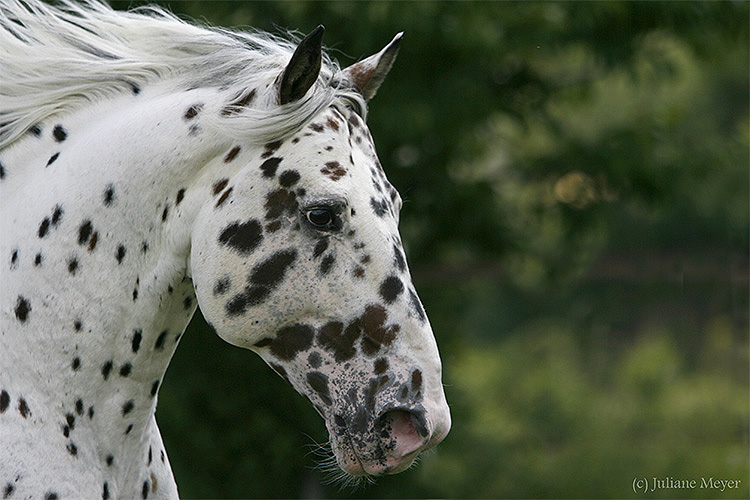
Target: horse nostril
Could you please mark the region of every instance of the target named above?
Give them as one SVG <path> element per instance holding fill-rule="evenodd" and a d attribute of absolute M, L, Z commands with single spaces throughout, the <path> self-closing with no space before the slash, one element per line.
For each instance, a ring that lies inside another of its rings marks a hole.
<path fill-rule="evenodd" d="M 404 456 L 419 450 L 428 440 L 430 433 L 427 427 L 424 411 L 417 410 L 395 409 L 387 412 L 379 417 L 377 426 L 380 430 L 380 437 L 383 439 L 393 440 L 393 451 L 396 456 Z"/>

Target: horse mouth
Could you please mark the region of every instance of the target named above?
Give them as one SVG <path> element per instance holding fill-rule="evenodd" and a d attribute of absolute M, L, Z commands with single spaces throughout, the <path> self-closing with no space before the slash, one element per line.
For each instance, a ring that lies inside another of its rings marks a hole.
<path fill-rule="evenodd" d="M 386 456 L 376 459 L 367 460 L 361 457 L 348 438 L 343 441 L 333 450 L 338 464 L 342 471 L 351 476 L 379 476 L 397 474 L 411 467 L 421 450 L 417 450 L 406 455 L 398 457 L 394 456 Z"/>
<path fill-rule="evenodd" d="M 359 435 L 348 432 L 332 437 L 331 444 L 339 468 L 347 474 L 353 476 L 379 476 L 399 473 L 411 467 L 420 453 L 436 445 L 444 437 L 431 434 L 413 413 L 402 410 L 392 410 L 378 418 L 374 432 L 370 432 L 365 435 Z"/>

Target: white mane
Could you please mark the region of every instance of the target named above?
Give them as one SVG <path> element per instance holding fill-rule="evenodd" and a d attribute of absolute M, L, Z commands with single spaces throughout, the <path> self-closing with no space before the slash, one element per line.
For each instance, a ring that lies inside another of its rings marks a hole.
<path fill-rule="evenodd" d="M 126 12 L 115 11 L 98 0 L 83 0 L 77 4 L 69 0 L 62 0 L 57 8 L 35 0 L 3 0 L 0 4 L 0 149 L 7 146 L 35 125 L 53 116 L 84 106 L 89 102 L 124 92 L 134 92 L 155 82 L 163 82 L 175 91 L 201 87 L 213 87 L 223 92 L 228 104 L 255 88 L 260 92 L 271 85 L 287 64 L 295 48 L 295 43 L 264 33 L 236 32 L 224 29 L 194 26 L 158 7 L 145 7 Z M 253 108 L 217 117 L 217 123 L 227 134 L 260 143 L 284 137 L 301 128 L 318 113 L 338 100 L 342 100 L 365 112 L 365 100 L 341 79 L 338 66 L 325 54 L 321 72 L 314 88 L 301 100 L 282 106 L 270 101 L 253 101 Z"/>

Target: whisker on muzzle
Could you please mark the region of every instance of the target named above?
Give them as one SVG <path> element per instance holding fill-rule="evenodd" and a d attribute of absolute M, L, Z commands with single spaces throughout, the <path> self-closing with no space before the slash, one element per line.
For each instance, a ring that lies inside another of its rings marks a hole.
<path fill-rule="evenodd" d="M 310 449 L 306 456 L 312 456 L 316 463 L 310 469 L 319 471 L 324 476 L 321 482 L 325 485 L 334 486 L 340 491 L 350 490 L 351 491 L 363 490 L 369 485 L 377 483 L 375 477 L 369 475 L 359 476 L 355 476 L 348 473 L 340 468 L 329 440 L 323 443 L 319 443 L 310 436 L 306 435 L 313 442 L 304 446 Z"/>

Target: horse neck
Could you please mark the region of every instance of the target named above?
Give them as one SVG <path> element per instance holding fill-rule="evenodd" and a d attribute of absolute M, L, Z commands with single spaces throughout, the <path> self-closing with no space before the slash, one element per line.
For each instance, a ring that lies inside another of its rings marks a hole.
<path fill-rule="evenodd" d="M 44 123 L 41 137 L 27 137 L 19 144 L 1 153 L 9 174 L 3 195 L 3 255 L 17 254 L 16 268 L 3 268 L 3 334 L 0 339 L 0 386 L 24 397 L 35 416 L 53 424 L 55 434 L 67 414 L 88 415 L 91 439 L 100 442 L 102 451 L 137 443 L 132 436 L 144 435 L 155 409 L 157 391 L 177 343 L 197 306 L 188 270 L 191 228 L 199 209 L 213 197 L 211 181 L 223 166 L 222 156 L 230 145 L 206 130 L 199 134 L 200 121 L 188 110 L 199 102 L 210 112 L 210 91 L 195 90 L 179 94 L 150 97 L 144 94 L 98 104 L 92 109 Z M 30 309 L 22 322 L 7 306 L 17 301 L 26 300 Z M 65 130 L 64 142 L 52 133 L 57 124 Z M 46 218 L 48 229 L 42 238 L 40 222 Z M 56 162 L 45 167 L 46 161 L 57 153 Z M 31 155 L 31 151 L 42 151 L 43 157 Z M 9 221 L 9 208 L 17 207 Z M 56 223 L 54 212 L 61 207 Z"/>

